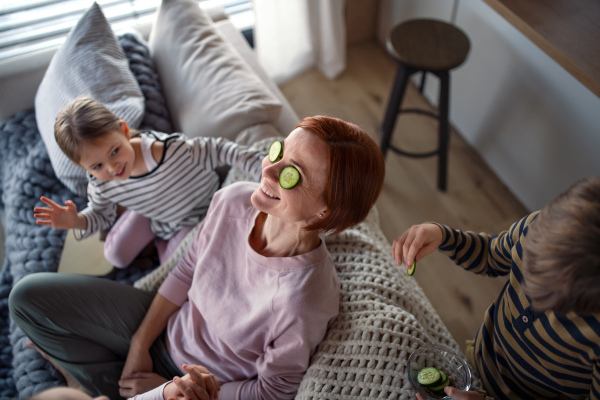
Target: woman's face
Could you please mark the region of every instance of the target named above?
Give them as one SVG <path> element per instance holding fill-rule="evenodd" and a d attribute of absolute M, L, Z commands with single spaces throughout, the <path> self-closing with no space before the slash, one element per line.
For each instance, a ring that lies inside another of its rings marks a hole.
<path fill-rule="evenodd" d="M 329 149 L 325 142 L 311 132 L 297 127 L 283 142 L 283 151 L 282 158 L 275 162 L 270 162 L 267 155 L 262 162 L 262 178 L 259 186 L 252 195 L 252 203 L 256 209 L 288 222 L 297 222 L 307 225 L 315 222 L 319 219 L 319 215 L 327 211 L 326 204 L 323 195 L 325 188 L 325 184 L 329 171 Z M 300 172 L 300 181 L 296 186 L 290 189 L 283 189 L 279 183 L 279 175 L 282 169 L 288 166 L 293 166 Z"/>

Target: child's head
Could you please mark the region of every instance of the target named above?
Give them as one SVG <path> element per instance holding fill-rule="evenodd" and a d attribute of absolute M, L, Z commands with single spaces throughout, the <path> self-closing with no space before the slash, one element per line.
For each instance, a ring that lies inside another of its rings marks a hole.
<path fill-rule="evenodd" d="M 63 108 L 58 115 L 55 121 L 54 130 L 55 138 L 58 145 L 66 156 L 74 163 L 79 165 L 82 155 L 82 151 L 87 144 L 96 142 L 110 133 L 118 130 L 122 130 L 122 121 L 102 104 L 88 97 L 78 97 Z"/>
<path fill-rule="evenodd" d="M 57 117 L 55 123 L 55 136 L 57 144 L 69 159 L 74 163 L 80 166 L 97 178 L 103 180 L 123 180 L 129 177 L 135 161 L 134 151 L 129 141 L 131 136 L 128 126 L 102 104 L 88 97 L 79 97 L 63 108 Z"/>
<path fill-rule="evenodd" d="M 552 310 L 561 313 L 572 311 L 584 314 L 600 312 L 600 297 L 598 290 L 600 286 L 600 177 L 592 177 L 577 182 L 545 207 L 529 227 L 523 247 L 524 292 L 531 298 L 533 307 L 541 311 Z"/>

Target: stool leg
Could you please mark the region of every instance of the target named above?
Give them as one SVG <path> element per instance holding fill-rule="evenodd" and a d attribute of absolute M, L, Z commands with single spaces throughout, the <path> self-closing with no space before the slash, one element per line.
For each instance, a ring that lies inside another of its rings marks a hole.
<path fill-rule="evenodd" d="M 426 81 L 426 78 L 427 72 L 425 71 L 422 72 L 421 80 L 419 88 L 419 92 L 422 94 L 423 93 Z"/>
<path fill-rule="evenodd" d="M 408 80 L 413 71 L 409 68 L 398 62 L 398 67 L 393 86 L 389 99 L 384 121 L 380 129 L 381 145 L 380 144 L 381 151 L 385 159 L 387 151 L 390 147 L 390 143 L 396 121 L 404 95 Z"/>
<path fill-rule="evenodd" d="M 447 168 L 448 158 L 449 136 L 450 132 L 449 127 L 449 93 L 450 89 L 449 74 L 448 70 L 439 74 L 440 80 L 440 89 L 438 105 L 439 121 L 439 147 L 438 170 L 438 189 L 442 191 L 446 191 L 447 185 Z"/>

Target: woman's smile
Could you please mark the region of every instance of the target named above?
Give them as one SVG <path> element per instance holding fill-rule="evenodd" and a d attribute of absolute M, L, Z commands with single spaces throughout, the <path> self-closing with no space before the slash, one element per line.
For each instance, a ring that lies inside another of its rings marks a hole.
<path fill-rule="evenodd" d="M 263 182 L 260 187 L 263 193 L 264 193 L 268 196 L 273 199 L 279 200 L 279 198 L 269 191 L 269 190 Z"/>

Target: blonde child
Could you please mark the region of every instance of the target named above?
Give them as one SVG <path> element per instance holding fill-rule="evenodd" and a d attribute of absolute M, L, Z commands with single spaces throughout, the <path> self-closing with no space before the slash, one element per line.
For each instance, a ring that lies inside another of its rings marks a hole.
<path fill-rule="evenodd" d="M 67 200 L 64 207 L 45 197 L 40 200 L 49 207 L 36 207 L 33 212 L 38 224 L 60 229 L 74 229 L 74 235 L 79 240 L 99 231 L 111 228 L 105 243 L 105 258 L 119 268 L 128 266 L 141 251 L 156 237 L 163 240 L 156 241 L 160 259 L 164 261 L 188 232 L 204 218 L 212 197 L 220 183 L 216 168 L 227 165 L 239 167 L 259 180 L 263 155 L 260 151 L 242 146 L 223 138 L 208 137 L 188 138 L 181 133 L 168 134 L 152 131 L 134 132 L 121 120 L 100 103 L 88 97 L 80 97 L 67 105 L 58 115 L 55 124 L 55 137 L 58 145 L 70 160 L 88 172 L 88 206 L 79 213 L 73 201 Z M 117 221 L 117 205 L 128 209 Z"/>

